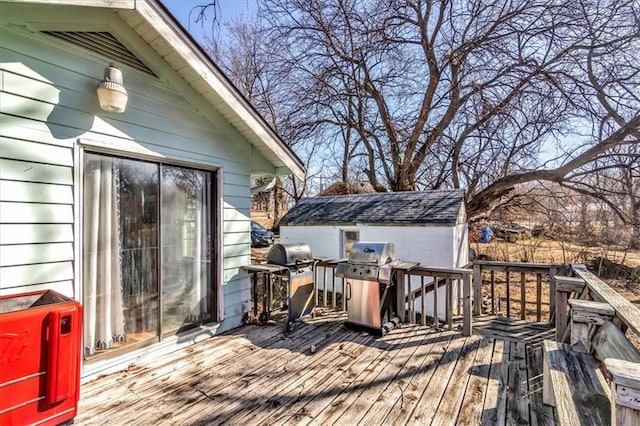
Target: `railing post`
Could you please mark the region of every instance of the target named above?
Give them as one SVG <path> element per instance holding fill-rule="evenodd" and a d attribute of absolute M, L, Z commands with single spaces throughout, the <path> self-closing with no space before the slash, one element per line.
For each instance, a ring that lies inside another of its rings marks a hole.
<path fill-rule="evenodd" d="M 571 335 L 570 344 L 573 350 L 584 353 L 590 353 L 592 348 L 591 339 L 591 330 L 594 325 L 601 325 L 610 320 L 615 316 L 615 310 L 607 303 L 575 299 L 570 299 L 569 303 L 571 307 Z"/>
<path fill-rule="evenodd" d="M 463 332 L 462 330 L 464 336 L 471 336 L 472 332 L 471 291 L 472 282 L 470 274 L 465 274 L 463 278 Z"/>
<path fill-rule="evenodd" d="M 611 424 L 618 426 L 630 426 L 640 424 L 640 364 L 618 359 L 609 358 L 604 361 L 606 369 L 611 378 Z"/>
<path fill-rule="evenodd" d="M 551 280 L 551 288 L 555 288 L 555 315 L 556 341 L 563 341 L 568 322 L 568 301 L 570 293 L 579 293 L 584 286 L 584 279 L 554 275 Z"/>
<path fill-rule="evenodd" d="M 473 315 L 480 316 L 482 313 L 482 272 L 480 264 L 474 264 L 473 269 L 473 282 L 474 292 L 473 311 Z M 464 310 L 466 311 L 466 304 Z M 465 303 L 466 301 L 466 295 L 465 297 Z M 471 303 L 471 300 L 468 302 Z"/>

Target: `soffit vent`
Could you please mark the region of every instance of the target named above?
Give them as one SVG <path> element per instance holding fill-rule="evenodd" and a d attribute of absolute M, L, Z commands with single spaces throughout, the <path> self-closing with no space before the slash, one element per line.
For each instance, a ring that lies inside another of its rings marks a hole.
<path fill-rule="evenodd" d="M 155 76 L 151 70 L 109 32 L 73 32 L 51 31 L 42 31 L 44 33 L 102 55 L 118 63 L 123 64 Z"/>

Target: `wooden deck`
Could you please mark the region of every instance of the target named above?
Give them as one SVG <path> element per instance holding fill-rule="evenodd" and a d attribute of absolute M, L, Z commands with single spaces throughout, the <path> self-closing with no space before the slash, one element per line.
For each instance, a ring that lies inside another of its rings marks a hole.
<path fill-rule="evenodd" d="M 463 425 L 528 424 L 535 425 L 554 424 L 554 409 L 542 404 L 542 332 L 534 338 L 504 340 L 476 335 L 466 338 L 454 331 L 438 331 L 422 326 L 401 326 L 381 339 L 343 327 L 344 316 L 328 311 L 306 320 L 290 335 L 283 334 L 283 326 L 245 326 L 145 364 L 132 366 L 126 371 L 106 376 L 83 385 L 76 425 L 124 424 L 133 425 L 253 424 L 372 425 L 376 424 Z M 310 353 L 313 344 L 317 352 Z"/>

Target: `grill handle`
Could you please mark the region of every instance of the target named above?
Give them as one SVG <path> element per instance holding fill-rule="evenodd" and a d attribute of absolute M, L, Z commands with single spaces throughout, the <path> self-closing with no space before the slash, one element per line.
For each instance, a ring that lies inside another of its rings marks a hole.
<path fill-rule="evenodd" d="M 345 300 L 347 301 L 351 300 L 351 283 L 347 281 L 346 283 L 345 290 Z"/>

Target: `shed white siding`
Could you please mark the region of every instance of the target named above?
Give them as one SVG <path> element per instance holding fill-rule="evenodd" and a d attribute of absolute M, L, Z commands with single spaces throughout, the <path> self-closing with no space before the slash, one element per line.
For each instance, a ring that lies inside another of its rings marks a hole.
<path fill-rule="evenodd" d="M 342 250 L 340 236 L 342 230 L 358 230 L 360 241 L 394 242 L 395 246 L 396 256 L 399 260 L 420 262 L 422 266 L 443 267 L 449 268 L 465 266 L 467 262 L 468 254 L 466 232 L 467 224 L 461 224 L 453 226 L 385 226 L 359 225 L 354 227 L 324 226 L 280 226 L 280 238 L 282 242 L 303 242 L 308 244 L 314 256 L 319 257 L 338 258 L 342 257 Z"/>
<path fill-rule="evenodd" d="M 220 212 L 222 216 L 221 269 L 225 320 L 221 325 L 221 330 L 238 326 L 249 302 L 249 282 L 239 267 L 250 263 L 250 181 L 251 165 L 269 163 L 213 108 L 194 107 L 187 99 L 200 96 L 182 87 L 179 92 L 163 80 L 121 65 L 130 101 L 125 114 L 109 114 L 99 109 L 95 89 L 109 60 L 55 40 L 45 35 L 3 26 L 0 30 L 0 220 L 0 295 L 42 289 L 52 289 L 80 299 L 81 285 L 78 273 L 78 240 L 74 238 L 79 229 L 80 206 L 73 203 L 78 196 L 80 146 L 91 149 L 171 162 L 175 161 L 222 171 Z M 163 60 L 150 51 L 144 55 L 159 68 L 160 74 L 177 78 Z M 95 10 L 97 17 L 104 15 L 105 23 L 116 15 Z M 131 32 L 125 36 L 135 40 L 138 36 Z M 12 6 L 2 6 L 9 15 Z"/>
<path fill-rule="evenodd" d="M 341 228 L 333 226 L 280 226 L 280 239 L 282 243 L 291 243 L 302 242 L 308 244 L 314 257 L 324 257 L 334 259 L 342 257 L 340 243 L 340 236 Z"/>

